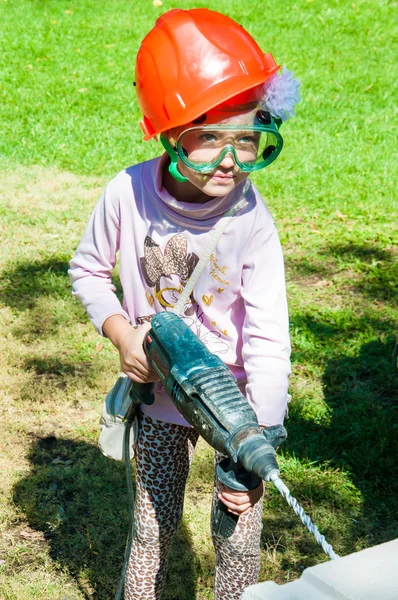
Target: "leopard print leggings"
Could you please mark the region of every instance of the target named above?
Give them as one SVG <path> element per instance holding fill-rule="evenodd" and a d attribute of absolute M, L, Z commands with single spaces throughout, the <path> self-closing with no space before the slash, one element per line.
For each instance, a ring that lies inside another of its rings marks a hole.
<path fill-rule="evenodd" d="M 136 468 L 136 491 L 135 530 L 131 554 L 125 581 L 125 600 L 160 600 L 165 580 L 168 553 L 172 540 L 181 520 L 186 482 L 198 434 L 191 428 L 150 419 L 147 415 L 140 415 L 140 432 L 135 450 Z M 216 553 L 215 586 L 215 600 L 239 600 L 245 587 L 257 582 L 260 563 L 260 539 L 262 524 L 262 501 L 260 500 L 248 514 L 240 518 L 234 533 L 229 539 L 214 534 L 212 525 L 212 538 Z M 213 493 L 212 520 L 213 525 L 217 496 L 216 486 Z M 216 452 L 215 463 L 223 457 Z"/>

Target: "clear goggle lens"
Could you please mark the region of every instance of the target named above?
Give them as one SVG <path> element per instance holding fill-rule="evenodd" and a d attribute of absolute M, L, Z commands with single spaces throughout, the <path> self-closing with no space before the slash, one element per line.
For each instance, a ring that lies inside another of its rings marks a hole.
<path fill-rule="evenodd" d="M 201 172 L 210 172 L 219 165 L 227 154 L 231 154 L 241 171 L 249 172 L 261 169 L 274 161 L 282 150 L 283 140 L 276 127 L 273 123 L 269 125 L 254 125 L 248 126 L 236 125 L 202 126 L 189 128 L 179 136 L 175 149 L 182 162 L 192 169 Z"/>

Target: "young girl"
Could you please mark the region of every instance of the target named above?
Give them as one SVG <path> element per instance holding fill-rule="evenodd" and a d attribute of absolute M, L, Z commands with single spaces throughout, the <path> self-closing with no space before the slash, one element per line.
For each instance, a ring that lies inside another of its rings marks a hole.
<path fill-rule="evenodd" d="M 80 298 L 99 333 L 108 337 L 120 353 L 121 370 L 136 382 L 150 382 L 158 379 L 141 348 L 153 314 L 173 308 L 201 256 L 209 244 L 215 225 L 231 207 L 245 198 L 245 205 L 229 222 L 181 315 L 198 337 L 228 365 L 263 427 L 282 423 L 286 411 L 290 354 L 283 260 L 275 225 L 257 190 L 247 179 L 251 172 L 266 167 L 279 155 L 283 143 L 279 128 L 298 99 L 298 84 L 287 70 L 281 74 L 271 54 L 264 55 L 256 43 L 242 27 L 224 15 L 204 9 L 176 10 L 163 14 L 143 41 L 137 57 L 135 84 L 143 119 L 144 140 L 158 137 L 167 151 L 162 156 L 121 171 L 108 185 L 93 214 L 70 267 L 74 293 Z M 134 539 L 125 585 L 125 597 L 129 600 L 159 600 L 164 586 L 168 550 L 181 518 L 186 480 L 198 434 L 184 421 L 158 382 L 153 406 L 143 406 L 135 455 L 137 489 Z M 240 519 L 233 535 L 226 539 L 212 532 L 216 555 L 215 596 L 217 600 L 238 600 L 245 587 L 258 581 L 263 485 L 248 493 L 232 491 L 216 481 L 213 504 L 219 499 Z M 119 303 L 110 277 L 119 251 L 123 306 Z"/>

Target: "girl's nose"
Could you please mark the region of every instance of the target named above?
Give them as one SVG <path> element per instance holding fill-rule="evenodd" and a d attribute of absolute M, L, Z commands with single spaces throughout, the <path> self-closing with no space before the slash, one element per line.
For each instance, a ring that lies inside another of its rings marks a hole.
<path fill-rule="evenodd" d="M 235 160 L 233 155 L 231 151 L 228 151 L 223 158 L 220 163 L 219 166 L 221 166 L 224 168 L 230 168 L 234 166 L 235 164 Z"/>

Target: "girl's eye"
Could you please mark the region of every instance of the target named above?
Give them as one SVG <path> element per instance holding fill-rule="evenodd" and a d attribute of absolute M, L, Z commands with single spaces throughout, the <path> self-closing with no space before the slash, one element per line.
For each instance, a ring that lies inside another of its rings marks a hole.
<path fill-rule="evenodd" d="M 204 142 L 212 142 L 216 141 L 216 137 L 214 134 L 208 133 L 204 133 L 200 136 L 200 140 Z"/>
<path fill-rule="evenodd" d="M 256 138 L 253 136 L 248 135 L 240 138 L 239 141 L 241 143 L 254 143 L 256 142 Z"/>

